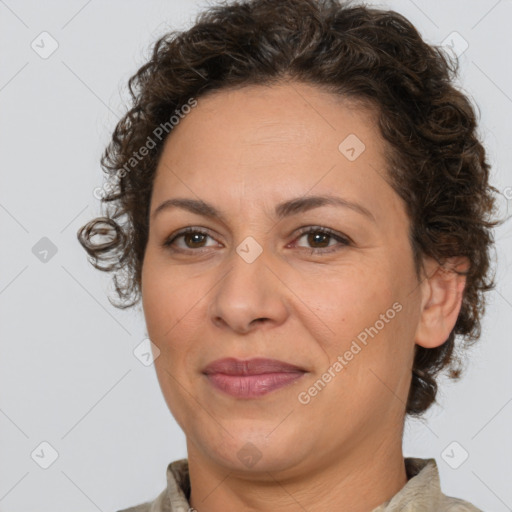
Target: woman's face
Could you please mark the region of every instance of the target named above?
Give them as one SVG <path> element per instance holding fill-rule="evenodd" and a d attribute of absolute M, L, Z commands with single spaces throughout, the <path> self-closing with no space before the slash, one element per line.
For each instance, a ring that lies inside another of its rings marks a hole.
<path fill-rule="evenodd" d="M 189 458 L 197 457 L 233 470 L 301 472 L 334 463 L 342 457 L 360 458 L 400 446 L 404 412 L 409 388 L 416 330 L 419 324 L 421 298 L 408 236 L 409 223 L 403 202 L 385 180 L 384 143 L 371 113 L 309 85 L 291 83 L 272 87 L 252 86 L 233 91 L 220 91 L 203 98 L 173 130 L 166 142 L 157 171 L 151 202 L 150 232 L 142 272 L 142 299 L 149 337 L 161 352 L 154 362 L 160 385 L 169 408 L 186 435 Z M 302 370 L 291 374 L 274 367 L 253 367 L 260 376 L 231 376 L 203 373 L 209 364 L 223 358 L 280 360 Z M 163 202 L 173 199 L 188 200 L 180 206 L 167 206 L 152 216 Z M 307 202 L 313 195 L 336 200 L 329 202 Z M 280 387 L 264 387 L 269 382 L 285 384 Z M 193 233 L 176 234 L 185 228 L 192 228 Z"/>

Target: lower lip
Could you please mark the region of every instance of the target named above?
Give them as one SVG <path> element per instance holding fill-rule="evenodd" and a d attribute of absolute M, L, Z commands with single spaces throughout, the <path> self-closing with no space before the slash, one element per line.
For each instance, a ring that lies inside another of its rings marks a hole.
<path fill-rule="evenodd" d="M 241 375 L 230 375 L 218 373 L 206 375 L 211 384 L 218 389 L 232 396 L 239 398 L 252 398 L 265 395 L 270 392 L 288 385 L 297 380 L 304 375 L 304 372 L 283 372 L 279 373 L 273 373 L 239 376 Z"/>

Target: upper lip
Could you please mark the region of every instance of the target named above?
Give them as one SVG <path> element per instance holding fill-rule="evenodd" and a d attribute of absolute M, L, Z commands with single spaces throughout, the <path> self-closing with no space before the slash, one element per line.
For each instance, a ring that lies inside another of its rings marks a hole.
<path fill-rule="evenodd" d="M 225 358 L 214 361 L 206 366 L 203 370 L 203 374 L 211 374 L 220 373 L 230 375 L 254 375 L 270 373 L 297 372 L 306 372 L 303 368 L 275 359 L 259 358 L 254 358 L 245 360 L 241 360 L 234 358 Z"/>

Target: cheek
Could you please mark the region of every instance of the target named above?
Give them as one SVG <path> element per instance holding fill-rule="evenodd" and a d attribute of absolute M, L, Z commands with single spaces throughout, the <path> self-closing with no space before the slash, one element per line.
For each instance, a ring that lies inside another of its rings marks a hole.
<path fill-rule="evenodd" d="M 197 314 L 198 308 L 197 287 L 188 285 L 177 268 L 173 268 L 171 272 L 168 266 L 164 265 L 148 254 L 142 272 L 142 303 L 147 331 L 150 339 L 158 348 L 160 352 L 154 363 L 156 374 L 165 400 L 171 412 L 178 423 L 182 428 L 186 427 L 187 417 L 193 416 L 188 395 L 182 389 L 191 389 L 191 385 L 187 381 L 188 377 L 193 374 L 193 366 L 187 364 L 189 352 L 194 345 L 188 342 L 194 337 L 194 330 L 198 324 Z"/>
<path fill-rule="evenodd" d="M 204 330 L 207 320 L 205 316 L 209 291 L 213 286 L 204 276 L 191 281 L 190 276 L 177 266 L 172 267 L 158 262 L 152 263 L 152 259 L 148 258 L 148 266 L 143 271 L 142 301 L 146 325 L 150 340 L 160 349 L 160 356 L 155 362 L 156 369 L 162 373 L 164 368 L 184 379 L 183 375 L 194 373 L 201 345 L 200 341 L 205 339 Z"/>
<path fill-rule="evenodd" d="M 331 372 L 341 377 L 335 393 L 345 400 L 352 400 L 355 396 L 378 397 L 382 398 L 382 393 L 386 394 L 386 388 L 378 378 L 392 386 L 402 378 L 403 373 L 399 368 L 406 370 L 411 350 L 409 322 L 406 317 L 407 311 L 400 294 L 398 279 L 392 279 L 392 274 L 353 270 L 329 279 L 303 280 L 300 292 L 308 308 L 303 307 L 303 324 L 311 322 L 308 328 L 314 335 L 316 341 L 328 357 L 324 368 L 318 366 L 317 371 L 321 374 L 331 368 Z M 340 357 L 343 369 L 336 371 L 332 366 Z"/>
<path fill-rule="evenodd" d="M 337 349 L 343 346 L 360 332 L 372 325 L 397 301 L 398 292 L 391 283 L 390 276 L 381 274 L 366 268 L 358 268 L 354 267 L 341 269 L 322 275 L 303 274 L 294 278 L 295 282 L 301 284 L 294 287 L 294 291 L 301 300 L 302 304 L 301 308 L 306 316 L 308 310 L 311 321 L 316 322 L 321 330 L 316 332 L 326 333 L 322 340 Z"/>
<path fill-rule="evenodd" d="M 152 331 L 156 338 L 164 338 L 178 321 L 185 316 L 194 300 L 194 288 L 187 284 L 178 267 L 171 268 L 150 252 L 146 256 L 142 273 L 142 303 L 147 326 Z"/>

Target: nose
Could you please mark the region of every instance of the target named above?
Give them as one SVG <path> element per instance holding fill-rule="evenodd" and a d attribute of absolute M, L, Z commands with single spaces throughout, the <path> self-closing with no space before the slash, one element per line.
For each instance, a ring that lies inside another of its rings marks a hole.
<path fill-rule="evenodd" d="M 223 276 L 211 295 L 209 307 L 209 317 L 215 326 L 224 329 L 230 329 L 241 334 L 250 332 L 260 325 L 278 326 L 284 322 L 288 314 L 286 295 L 287 287 L 278 276 L 278 271 L 272 265 L 269 258 L 265 258 L 265 250 L 258 258 L 250 263 L 244 260 L 236 251 L 227 263 L 229 269 L 225 270 Z"/>

